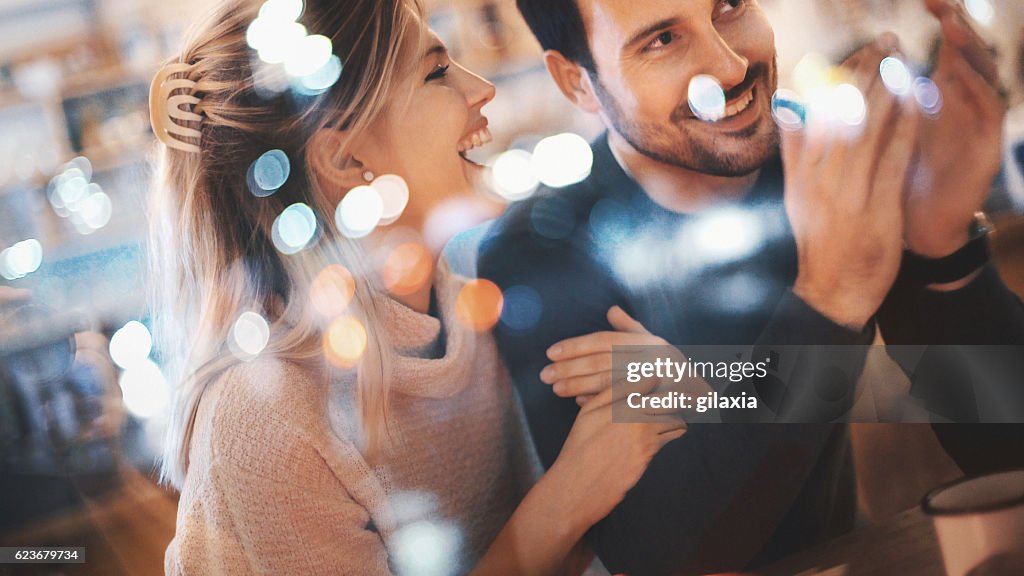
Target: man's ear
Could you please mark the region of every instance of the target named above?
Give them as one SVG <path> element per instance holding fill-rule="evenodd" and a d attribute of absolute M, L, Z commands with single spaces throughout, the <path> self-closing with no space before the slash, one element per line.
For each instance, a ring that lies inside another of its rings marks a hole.
<path fill-rule="evenodd" d="M 569 60 L 559 52 L 554 50 L 546 50 L 543 56 L 548 72 L 565 97 L 583 111 L 591 113 L 599 113 L 602 107 L 588 73 L 582 66 Z"/>
<path fill-rule="evenodd" d="M 369 168 L 359 161 L 353 143 L 348 143 L 348 151 L 343 151 L 348 136 L 345 131 L 330 127 L 318 129 L 311 138 L 307 147 L 307 160 L 316 175 L 321 189 L 341 195 L 353 188 L 368 183 L 364 175 L 369 172 Z"/>

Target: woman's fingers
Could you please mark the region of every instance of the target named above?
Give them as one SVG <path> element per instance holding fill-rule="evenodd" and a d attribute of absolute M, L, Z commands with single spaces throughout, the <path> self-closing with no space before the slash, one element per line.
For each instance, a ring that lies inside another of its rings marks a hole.
<path fill-rule="evenodd" d="M 569 378 L 563 380 L 559 380 L 553 383 L 553 390 L 555 394 L 561 397 L 577 397 L 583 395 L 593 395 L 612 386 L 612 372 L 609 370 L 587 375 Z"/>
<path fill-rule="evenodd" d="M 540 377 L 542 382 L 550 384 L 571 378 L 596 374 L 603 372 L 611 372 L 612 366 L 612 353 L 608 351 L 562 360 L 546 366 L 541 372 Z"/>

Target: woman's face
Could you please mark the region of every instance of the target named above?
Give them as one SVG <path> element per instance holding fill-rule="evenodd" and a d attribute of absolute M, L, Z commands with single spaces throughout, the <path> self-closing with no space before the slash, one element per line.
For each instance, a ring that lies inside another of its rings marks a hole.
<path fill-rule="evenodd" d="M 410 190 L 409 202 L 402 220 L 414 226 L 421 225 L 431 209 L 448 199 L 471 192 L 480 182 L 485 168 L 466 159 L 464 152 L 491 141 L 487 120 L 481 110 L 496 95 L 494 86 L 451 60 L 443 43 L 417 19 L 412 25 L 420 27 L 415 33 L 409 35 L 411 48 L 406 51 L 410 73 L 404 75 L 393 93 L 392 105 L 370 129 L 360 153 L 362 163 L 375 174 L 396 174 L 405 180 Z"/>

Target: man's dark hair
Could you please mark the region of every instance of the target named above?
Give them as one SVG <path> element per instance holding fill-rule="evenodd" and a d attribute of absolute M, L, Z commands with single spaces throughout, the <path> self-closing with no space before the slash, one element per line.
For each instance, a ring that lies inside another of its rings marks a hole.
<path fill-rule="evenodd" d="M 517 0 L 517 7 L 543 49 L 558 51 L 569 60 L 582 66 L 592 73 L 596 73 L 596 66 L 589 45 L 584 23 L 576 0 Z"/>

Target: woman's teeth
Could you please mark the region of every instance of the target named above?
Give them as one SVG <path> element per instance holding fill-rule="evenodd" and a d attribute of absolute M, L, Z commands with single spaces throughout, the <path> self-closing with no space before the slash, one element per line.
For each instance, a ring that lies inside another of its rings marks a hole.
<path fill-rule="evenodd" d="M 465 156 L 465 153 L 474 148 L 480 147 L 492 141 L 492 136 L 487 126 L 480 129 L 465 137 L 459 142 L 458 148 L 459 154 Z"/>

